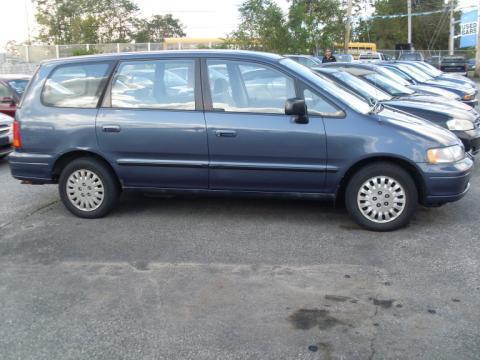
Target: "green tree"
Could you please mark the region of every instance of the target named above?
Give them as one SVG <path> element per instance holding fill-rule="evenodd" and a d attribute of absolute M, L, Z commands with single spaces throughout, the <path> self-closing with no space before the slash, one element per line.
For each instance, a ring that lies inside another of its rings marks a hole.
<path fill-rule="evenodd" d="M 139 9 L 131 0 L 36 0 L 36 20 L 40 27 L 38 39 L 42 42 L 54 44 L 61 44 L 111 42 L 126 42 L 132 40 Z"/>
<path fill-rule="evenodd" d="M 290 52 L 297 53 L 307 53 L 312 54 L 325 47 L 333 47 L 335 43 L 342 43 L 344 36 L 344 11 L 337 0 L 292 0 L 288 15 L 288 27 L 291 39 L 290 44 Z"/>
<path fill-rule="evenodd" d="M 376 18 L 365 21 L 361 21 L 355 32 L 354 36 L 358 41 L 375 42 L 379 49 L 395 49 L 395 44 L 407 42 L 407 17 L 386 19 Z M 412 17 L 412 41 L 417 49 L 444 49 L 448 48 L 449 25 L 449 16 L 448 10 L 442 13 Z M 391 0 L 377 0 L 375 8 L 375 15 L 382 15 L 407 14 L 407 5 L 405 1 Z M 445 9 L 445 4 L 443 0 L 429 0 L 419 1 L 413 1 L 412 12 L 424 12 Z"/>
<path fill-rule="evenodd" d="M 179 37 L 184 37 L 185 35 L 181 22 L 170 14 L 164 15 L 155 15 L 149 19 L 139 19 L 136 24 L 136 33 L 134 37 L 136 42 L 162 42 L 164 38 Z"/>
<path fill-rule="evenodd" d="M 276 3 L 270 0 L 247 0 L 239 7 L 240 17 L 240 23 L 237 29 L 228 38 L 227 42 L 244 49 L 251 49 L 276 52 L 284 52 L 288 50 L 289 37 L 286 22 L 282 10 Z"/>

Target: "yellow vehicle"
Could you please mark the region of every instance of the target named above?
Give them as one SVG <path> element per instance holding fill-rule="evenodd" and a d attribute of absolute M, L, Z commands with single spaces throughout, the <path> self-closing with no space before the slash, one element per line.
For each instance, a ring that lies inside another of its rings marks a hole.
<path fill-rule="evenodd" d="M 377 49 L 377 47 L 375 43 L 358 42 L 350 42 L 348 48 L 348 53 L 353 55 L 356 60 L 362 53 L 376 53 Z M 337 52 L 343 52 L 343 44 L 339 44 L 337 43 L 336 42 L 335 47 L 337 50 Z"/>

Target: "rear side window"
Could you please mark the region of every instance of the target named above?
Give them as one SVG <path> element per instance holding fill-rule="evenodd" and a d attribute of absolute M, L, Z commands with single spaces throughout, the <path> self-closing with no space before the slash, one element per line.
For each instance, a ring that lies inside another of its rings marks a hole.
<path fill-rule="evenodd" d="M 91 63 L 87 64 L 75 64 L 57 67 L 47 80 L 43 90 L 42 99 L 43 103 L 48 106 L 59 107 L 88 108 L 96 108 L 102 92 L 106 84 L 111 67 L 111 63 Z"/>
<path fill-rule="evenodd" d="M 111 99 L 112 108 L 136 108 L 178 110 L 195 110 L 195 64 L 194 60 L 176 60 L 133 61 L 121 63 L 112 82 Z"/>

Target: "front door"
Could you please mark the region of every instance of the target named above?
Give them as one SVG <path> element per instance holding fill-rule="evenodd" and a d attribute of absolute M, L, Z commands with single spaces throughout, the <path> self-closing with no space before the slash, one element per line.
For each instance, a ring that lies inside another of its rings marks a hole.
<path fill-rule="evenodd" d="M 125 187 L 144 187 L 174 189 L 206 189 L 208 185 L 208 153 L 206 129 L 199 90 L 199 73 L 196 73 L 196 59 L 159 59 L 126 61 L 120 63 L 114 75 L 103 106 L 99 111 L 96 123 L 96 128 L 100 149 L 116 167 Z"/>
<path fill-rule="evenodd" d="M 324 189 L 326 165 L 326 138 L 322 117 L 311 117 L 307 124 L 297 124 L 293 117 L 285 115 L 285 100 L 297 97 L 295 82 L 291 77 L 275 67 L 255 62 L 210 59 L 205 61 L 203 74 L 208 71 L 208 77 L 203 78 L 204 88 L 205 116 L 207 127 L 210 156 L 210 188 L 214 190 L 277 192 L 321 193 Z"/>

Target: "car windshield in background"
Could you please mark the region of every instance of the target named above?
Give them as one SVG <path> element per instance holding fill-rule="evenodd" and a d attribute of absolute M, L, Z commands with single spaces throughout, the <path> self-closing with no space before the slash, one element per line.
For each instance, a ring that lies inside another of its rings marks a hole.
<path fill-rule="evenodd" d="M 424 73 L 416 68 L 415 66 L 407 64 L 396 64 L 396 67 L 410 76 L 416 81 L 421 82 L 425 82 L 432 79 L 432 77 Z"/>
<path fill-rule="evenodd" d="M 461 57 L 445 57 L 440 61 L 443 63 L 464 63 L 466 61 L 465 58 Z"/>
<path fill-rule="evenodd" d="M 420 61 L 421 59 L 421 58 L 420 54 L 412 53 L 405 53 L 401 55 L 399 59 L 401 60 L 412 61 Z"/>
<path fill-rule="evenodd" d="M 385 91 L 389 94 L 393 96 L 411 95 L 416 92 L 407 87 L 400 84 L 384 76 L 377 73 L 372 73 L 362 76 L 366 79 L 373 83 L 377 86 Z"/>
<path fill-rule="evenodd" d="M 290 59 L 286 58 L 280 61 L 281 64 L 294 71 L 318 86 L 342 102 L 346 104 L 352 109 L 361 113 L 366 114 L 370 111 L 370 105 L 363 99 L 341 88 L 333 82 L 320 77 L 306 67 Z"/>
<path fill-rule="evenodd" d="M 394 71 L 389 68 L 384 67 L 380 67 L 377 69 L 378 73 L 379 73 L 388 78 L 396 82 L 401 85 L 405 86 L 409 86 L 410 84 L 409 82 L 401 77 Z"/>
<path fill-rule="evenodd" d="M 442 75 L 442 71 L 439 70 L 430 64 L 429 64 L 425 62 L 420 62 L 416 63 L 418 67 L 420 67 L 425 70 L 428 74 L 434 77 L 436 77 Z"/>
<path fill-rule="evenodd" d="M 9 86 L 19 95 L 22 96 L 25 91 L 26 87 L 28 84 L 29 80 L 24 79 L 20 79 L 18 80 L 12 80 L 8 81 Z"/>
<path fill-rule="evenodd" d="M 376 60 L 380 59 L 380 56 L 377 54 L 364 54 L 360 55 L 359 59 L 363 59 L 367 60 L 372 59 Z"/>
<path fill-rule="evenodd" d="M 336 57 L 337 62 L 353 62 L 353 56 L 349 54 L 335 54 L 335 59 Z"/>
<path fill-rule="evenodd" d="M 346 72 L 339 71 L 332 73 L 332 77 L 333 76 L 338 79 L 347 84 L 357 92 L 366 98 L 380 101 L 387 100 L 391 100 L 392 98 L 390 95 L 379 89 L 367 82 Z"/>

